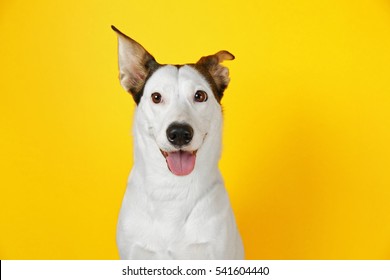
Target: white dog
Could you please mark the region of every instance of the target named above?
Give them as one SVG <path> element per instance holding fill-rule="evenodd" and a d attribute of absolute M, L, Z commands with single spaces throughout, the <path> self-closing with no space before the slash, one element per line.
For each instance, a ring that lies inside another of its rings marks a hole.
<path fill-rule="evenodd" d="M 223 60 L 231 60 L 235 57 L 227 51 L 221 51 L 214 55 L 203 57 L 196 64 L 178 65 L 161 65 L 139 44 L 112 26 L 118 35 L 120 81 L 125 90 L 131 93 L 137 105 L 133 130 L 134 138 L 134 165 L 129 178 L 119 217 L 117 232 L 117 243 L 121 259 L 244 259 L 244 250 L 229 200 L 218 166 L 221 150 L 222 112 L 220 103 L 223 93 L 229 82 L 228 69 L 220 64 Z"/>

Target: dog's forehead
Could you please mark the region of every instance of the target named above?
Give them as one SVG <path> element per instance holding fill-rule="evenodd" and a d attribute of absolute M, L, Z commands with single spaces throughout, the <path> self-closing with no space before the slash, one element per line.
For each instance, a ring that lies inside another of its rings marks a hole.
<path fill-rule="evenodd" d="M 189 65 L 163 65 L 151 75 L 146 83 L 145 90 L 167 90 L 177 88 L 185 84 L 190 84 L 194 86 L 201 86 L 211 88 L 205 77 L 197 70 L 193 67 Z"/>

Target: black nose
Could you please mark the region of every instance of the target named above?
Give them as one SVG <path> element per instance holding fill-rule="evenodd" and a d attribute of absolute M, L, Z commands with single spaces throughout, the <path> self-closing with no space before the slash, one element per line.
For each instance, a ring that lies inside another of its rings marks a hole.
<path fill-rule="evenodd" d="M 193 130 L 191 126 L 187 124 L 183 123 L 184 124 L 178 123 L 173 123 L 167 128 L 166 133 L 168 141 L 174 145 L 175 146 L 180 147 L 186 145 L 190 143 L 193 137 Z"/>

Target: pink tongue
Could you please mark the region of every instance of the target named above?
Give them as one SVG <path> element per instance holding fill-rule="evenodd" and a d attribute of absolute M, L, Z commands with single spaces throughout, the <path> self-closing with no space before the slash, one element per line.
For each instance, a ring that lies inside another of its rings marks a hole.
<path fill-rule="evenodd" d="M 196 156 L 192 153 L 183 151 L 177 151 L 179 152 L 174 152 L 168 153 L 168 155 L 166 158 L 169 169 L 172 173 L 178 176 L 184 176 L 190 174 L 193 170 L 194 169 Z"/>

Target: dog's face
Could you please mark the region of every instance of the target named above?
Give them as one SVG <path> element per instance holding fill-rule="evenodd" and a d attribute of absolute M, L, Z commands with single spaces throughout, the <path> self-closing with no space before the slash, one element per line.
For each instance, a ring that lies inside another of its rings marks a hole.
<path fill-rule="evenodd" d="M 214 55 L 203 57 L 195 64 L 182 65 L 178 66 L 170 65 L 160 65 L 155 60 L 142 46 L 113 27 L 118 34 L 119 42 L 119 57 L 120 79 L 122 85 L 133 97 L 138 106 L 137 113 L 142 113 L 144 126 L 148 135 L 153 138 L 161 153 L 166 160 L 168 169 L 175 175 L 182 176 L 190 174 L 194 168 L 198 151 L 201 151 L 204 142 L 211 130 L 216 129 L 221 125 L 222 120 L 220 103 L 223 93 L 229 82 L 228 69 L 219 64 L 224 60 L 235 59 L 228 51 L 222 51 Z"/>

